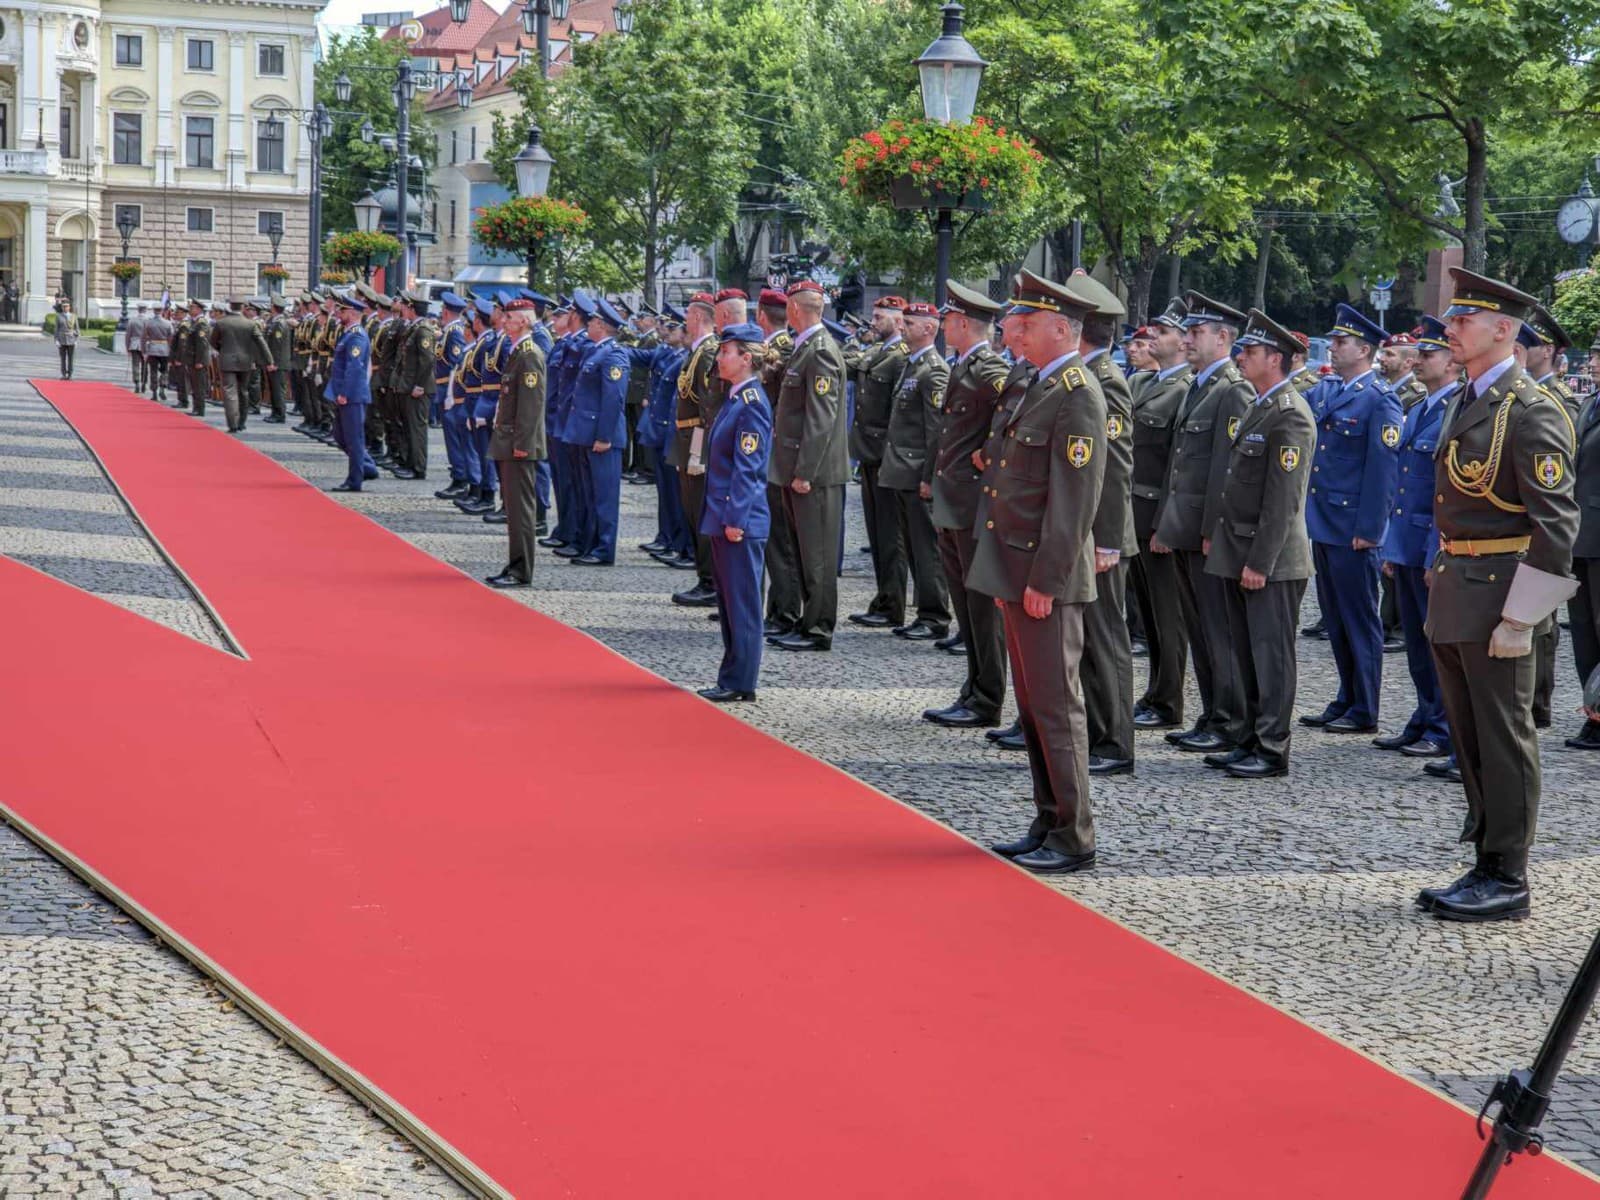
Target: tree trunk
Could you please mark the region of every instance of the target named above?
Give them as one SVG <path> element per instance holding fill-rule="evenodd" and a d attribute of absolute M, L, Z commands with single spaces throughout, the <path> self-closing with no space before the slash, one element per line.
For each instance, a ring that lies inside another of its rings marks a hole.
<path fill-rule="evenodd" d="M 1138 258 L 1125 264 L 1124 281 L 1128 288 L 1127 306 L 1128 310 L 1127 321 L 1136 327 L 1145 324 L 1148 318 L 1154 274 L 1160 257 L 1158 245 L 1152 237 L 1140 236 Z"/>
<path fill-rule="evenodd" d="M 1468 119 L 1465 137 L 1467 153 L 1467 171 L 1465 183 L 1463 266 L 1468 270 L 1481 273 L 1485 270 L 1487 254 L 1486 206 L 1488 149 L 1484 128 L 1480 118 Z"/>
<path fill-rule="evenodd" d="M 1046 241 L 1049 250 L 1049 262 L 1045 266 L 1045 272 L 1057 281 L 1064 281 L 1070 272 L 1071 256 L 1071 226 L 1070 224 L 1053 229 L 1047 236 Z"/>
<path fill-rule="evenodd" d="M 1252 306 L 1258 309 L 1265 311 L 1265 294 L 1269 271 L 1270 255 L 1273 236 L 1273 222 L 1269 216 L 1261 222 Z"/>
<path fill-rule="evenodd" d="M 1181 279 L 1182 257 L 1174 253 L 1169 259 L 1168 299 L 1181 296 Z"/>

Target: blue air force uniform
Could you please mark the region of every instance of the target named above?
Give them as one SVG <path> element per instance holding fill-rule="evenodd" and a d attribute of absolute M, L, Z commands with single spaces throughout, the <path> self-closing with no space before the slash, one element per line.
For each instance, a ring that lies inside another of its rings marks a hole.
<path fill-rule="evenodd" d="M 578 452 L 583 526 L 577 543 L 583 554 L 571 561 L 592 565 L 612 564 L 615 559 L 620 501 L 622 451 L 626 443 L 625 400 L 630 370 L 626 349 L 609 336 L 595 343 L 577 373 L 565 438 Z M 611 307 L 603 300 L 596 306 L 603 311 Z M 602 442 L 609 448 L 599 452 L 593 447 Z M 622 323 L 619 317 L 611 326 L 619 329 Z"/>
<path fill-rule="evenodd" d="M 1397 451 L 1402 433 L 1401 403 L 1371 370 L 1347 382 L 1335 374 L 1314 387 L 1308 400 L 1319 431 L 1314 470 L 1307 502 L 1307 529 L 1312 541 L 1318 599 L 1340 680 L 1338 695 L 1319 717 L 1304 717 L 1305 723 L 1366 731 L 1377 724 L 1384 638 L 1379 611 L 1379 551 L 1396 491 Z M 1347 305 L 1341 304 L 1332 336 L 1358 337 L 1377 346 L 1385 336 L 1381 328 Z M 1353 549 L 1356 537 L 1374 544 L 1372 549 Z"/>
<path fill-rule="evenodd" d="M 706 499 L 698 531 L 709 539 L 724 652 L 716 683 L 725 691 L 753 694 L 757 685 L 763 640 L 762 572 L 771 516 L 767 500 L 767 470 L 771 450 L 772 416 L 769 402 L 759 382 L 753 378 L 734 388 L 712 422 L 706 448 Z M 762 336 L 758 326 L 733 325 L 722 336 L 760 343 Z M 724 530 L 729 527 L 744 531 L 740 542 L 729 541 Z"/>
<path fill-rule="evenodd" d="M 554 548 L 564 546 L 573 540 L 571 532 L 576 505 L 572 492 L 575 483 L 560 435 L 559 413 L 566 358 L 577 335 L 565 334 L 554 341 L 547 356 L 546 421 L 547 442 L 557 519 L 545 541 Z"/>
<path fill-rule="evenodd" d="M 576 445 L 567 435 L 577 378 L 585 361 L 596 345 L 582 330 L 564 337 L 565 349 L 560 351 L 559 370 L 552 364 L 549 373 L 550 385 L 556 396 L 549 402 L 547 438 L 551 440 L 551 458 L 559 458 L 558 478 L 564 478 L 563 488 L 568 502 L 560 511 L 557 525 L 551 532 L 550 540 L 558 556 L 570 558 L 581 556 L 584 546 L 584 532 L 587 522 L 583 478 L 583 459 L 587 448 Z M 573 296 L 573 308 L 586 319 L 594 314 L 593 302 L 582 296 Z"/>
<path fill-rule="evenodd" d="M 452 485 L 469 482 L 462 440 L 465 430 L 464 416 L 451 403 L 460 365 L 469 341 L 466 320 L 460 311 L 466 303 L 455 293 L 445 293 L 441 298 L 441 305 L 458 311 L 445 326 L 436 348 L 434 380 L 435 384 L 434 416 L 442 428 Z"/>
<path fill-rule="evenodd" d="M 377 479 L 378 471 L 365 443 L 364 426 L 371 401 L 370 384 L 370 339 L 358 321 L 347 327 L 337 342 L 324 395 L 336 413 L 335 439 L 347 455 L 348 469 L 343 488 L 359 492 L 365 479 Z M 352 298 L 345 306 L 363 307 Z"/>
<path fill-rule="evenodd" d="M 687 352 L 682 349 L 663 344 L 649 348 L 628 347 L 627 351 L 633 371 L 649 371 L 645 402 L 641 407 L 634 431 L 636 445 L 650 449 L 655 466 L 658 518 L 656 542 L 670 551 L 681 554 L 693 554 L 693 538 L 684 515 L 676 472 L 665 451 L 675 434 L 676 381 Z"/>

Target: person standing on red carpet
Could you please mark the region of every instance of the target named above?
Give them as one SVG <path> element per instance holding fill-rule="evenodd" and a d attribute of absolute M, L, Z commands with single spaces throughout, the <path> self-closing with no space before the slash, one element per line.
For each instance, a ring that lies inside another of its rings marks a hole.
<path fill-rule="evenodd" d="M 697 692 L 705 699 L 718 703 L 754 701 L 763 645 L 762 573 L 771 522 L 767 491 L 773 415 L 759 378 L 766 351 L 765 335 L 759 325 L 740 322 L 723 328 L 716 358 L 717 375 L 728 387 L 728 397 L 712 420 L 706 447 L 706 496 L 698 531 L 710 541 L 719 620 L 724 651 L 716 685 Z"/>
<path fill-rule="evenodd" d="M 336 414 L 335 435 L 337 442 L 347 455 L 349 467 L 345 481 L 328 489 L 335 492 L 360 492 L 364 481 L 378 478 L 377 467 L 366 447 L 365 428 L 367 410 L 371 402 L 369 365 L 370 361 L 370 340 L 359 320 L 366 303 L 351 290 L 340 297 L 339 317 L 343 330 L 334 352 L 325 398 L 333 405 Z"/>
<path fill-rule="evenodd" d="M 498 464 L 510 546 L 506 568 L 486 581 L 495 588 L 524 587 L 530 585 L 536 544 L 536 465 L 546 458 L 545 403 L 547 380 L 546 359 L 532 336 L 535 302 L 519 298 L 509 301 L 502 328 L 512 350 L 501 382 L 488 453 Z"/>

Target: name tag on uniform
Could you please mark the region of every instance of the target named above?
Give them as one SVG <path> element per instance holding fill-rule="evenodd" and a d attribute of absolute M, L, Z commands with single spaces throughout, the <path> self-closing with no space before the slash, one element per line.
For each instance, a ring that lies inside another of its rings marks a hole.
<path fill-rule="evenodd" d="M 1267 440 L 1264 434 L 1257 432 L 1253 432 L 1245 436 L 1245 443 L 1261 443 Z"/>

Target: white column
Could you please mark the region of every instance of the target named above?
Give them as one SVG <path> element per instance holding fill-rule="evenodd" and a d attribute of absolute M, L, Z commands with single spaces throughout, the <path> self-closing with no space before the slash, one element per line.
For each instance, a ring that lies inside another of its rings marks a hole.
<path fill-rule="evenodd" d="M 79 107 L 80 139 L 82 147 L 81 159 L 90 167 L 101 158 L 98 149 L 103 142 L 99 125 L 99 82 L 98 75 L 82 77 L 79 92 Z"/>
<path fill-rule="evenodd" d="M 175 130 L 176 115 L 173 108 L 174 50 L 175 31 L 169 27 L 157 29 L 158 45 L 158 87 L 156 121 L 153 133 L 155 149 L 154 160 L 157 171 L 156 186 L 171 186 L 176 184 L 174 146 L 181 144 L 181 134 Z"/>
<path fill-rule="evenodd" d="M 27 322 L 38 323 L 49 310 L 53 289 L 46 278 L 48 223 L 47 203 L 43 200 L 27 204 L 25 268 L 26 280 L 25 304 Z"/>
<path fill-rule="evenodd" d="M 44 107 L 44 138 L 47 148 L 59 152 L 59 101 L 61 81 L 57 61 L 57 42 L 60 35 L 58 18 L 53 14 L 44 14 L 41 29 L 40 77 L 40 94 Z"/>
<path fill-rule="evenodd" d="M 297 48 L 299 56 L 299 74 L 300 92 L 297 104 L 308 114 L 315 108 L 314 81 L 315 66 L 313 50 L 314 44 L 312 38 L 298 38 L 291 45 L 291 52 Z M 290 123 L 289 128 L 296 140 L 295 188 L 301 195 L 309 195 L 311 182 L 311 163 L 310 142 L 305 126 L 298 123 Z"/>
<path fill-rule="evenodd" d="M 229 31 L 228 123 L 229 127 L 227 158 L 228 162 L 228 186 L 241 188 L 245 183 L 245 172 L 248 167 L 253 129 L 245 109 L 245 61 L 246 35 L 240 31 Z"/>
<path fill-rule="evenodd" d="M 15 118 L 17 132 L 14 144 L 20 149 L 32 149 L 36 144 L 41 97 L 42 27 L 41 15 L 36 12 L 23 12 L 23 25 L 21 85 L 18 108 Z"/>

